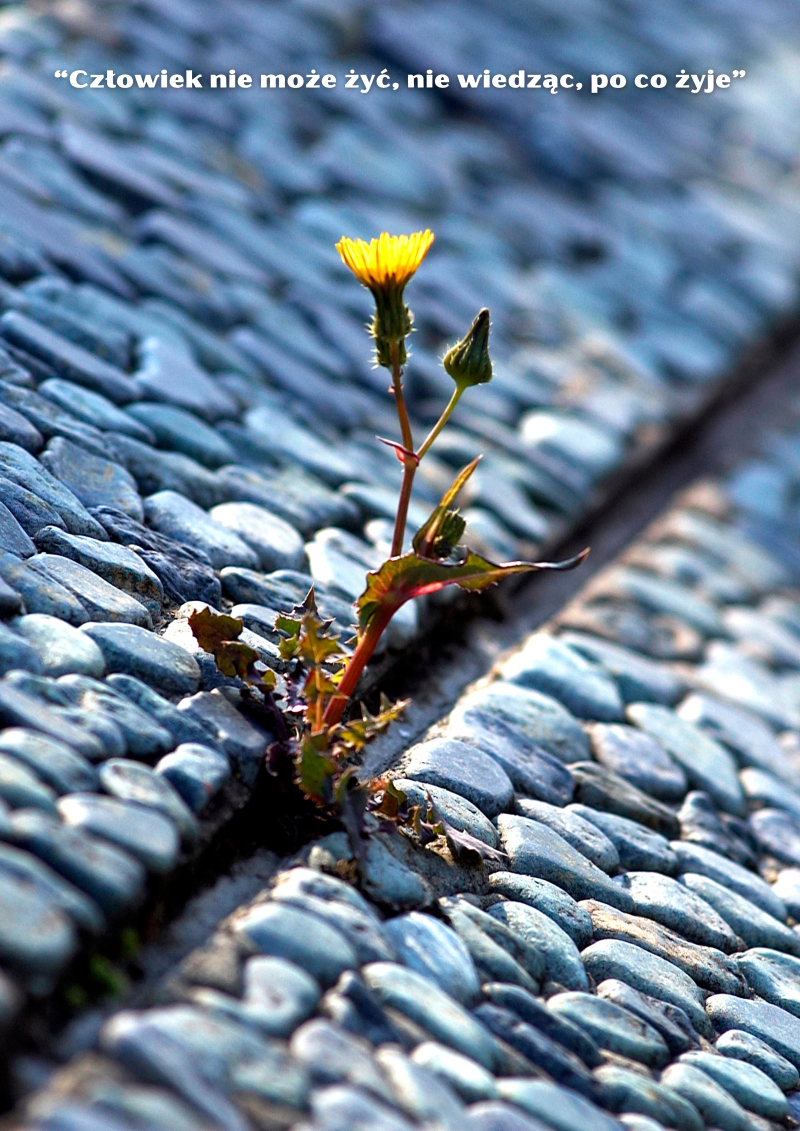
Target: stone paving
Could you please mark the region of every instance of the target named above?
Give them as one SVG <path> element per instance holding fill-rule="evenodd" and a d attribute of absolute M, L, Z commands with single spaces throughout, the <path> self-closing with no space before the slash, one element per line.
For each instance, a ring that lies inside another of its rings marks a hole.
<path fill-rule="evenodd" d="M 273 619 L 314 585 L 322 610 L 346 628 L 365 573 L 385 549 L 400 465 L 373 433 L 395 434 L 392 409 L 362 330 L 369 304 L 332 249 L 338 237 L 432 226 L 438 239 L 408 294 L 418 326 L 406 382 L 417 432 L 436 418 L 451 389 L 435 358 L 484 304 L 492 307 L 495 380 L 460 409 L 419 474 L 410 519 L 422 518 L 460 465 L 484 451 L 466 511 L 469 543 L 495 557 L 542 554 L 556 545 L 604 493 L 717 394 L 747 349 L 796 312 L 800 247 L 796 67 L 800 19 L 775 0 L 730 10 L 645 4 L 634 19 L 601 2 L 556 17 L 547 5 L 248 3 L 154 2 L 4 9 L 0 29 L 0 666 L 0 1019 L 9 1031 L 26 1004 L 46 1001 L 80 953 L 127 924 L 181 865 L 196 858 L 253 791 L 269 736 L 194 642 L 185 619 L 199 601 L 240 615 L 263 662 L 279 668 Z M 240 915 L 169 991 L 183 1006 L 108 1022 L 99 1046 L 35 1101 L 30 1125 L 51 1128 L 246 1126 L 391 1127 L 464 1121 L 476 1128 L 576 1125 L 592 1103 L 677 1126 L 755 1126 L 786 1111 L 781 1093 L 708 1052 L 717 1026 L 720 1048 L 792 1091 L 797 1057 L 793 864 L 799 866 L 800 615 L 796 611 L 798 440 L 790 431 L 765 438 L 763 456 L 678 511 L 558 619 L 558 634 L 538 634 L 396 768 L 410 791 L 427 789 L 450 820 L 504 854 L 504 868 L 447 864 L 447 855 L 374 838 L 363 886 L 389 920 L 327 874 L 351 874 L 341 838 L 317 847 L 272 896 Z M 347 91 L 346 71 L 473 70 L 480 66 L 605 69 L 706 69 L 709 54 L 751 67 L 747 83 L 711 98 L 675 92 L 587 103 L 543 94 L 529 113 L 504 92 Z M 155 73 L 162 68 L 339 74 L 338 87 L 311 91 L 78 90 L 51 77 L 55 69 Z M 386 644 L 395 652 L 436 621 L 432 601 L 396 618 Z"/>
<path fill-rule="evenodd" d="M 800 401 L 795 401 L 790 429 L 761 436 L 760 456 L 742 461 L 725 479 L 699 481 L 549 623 L 461 698 L 447 718 L 404 754 L 388 776 L 417 804 L 429 797 L 456 830 L 465 830 L 492 850 L 483 864 L 468 860 L 443 836 L 423 850 L 406 835 L 374 832 L 359 872 L 346 833 L 333 833 L 309 845 L 253 900 L 240 907 L 152 991 L 150 1008 L 95 1015 L 68 1038 L 73 1056 L 26 1105 L 25 1128 L 253 1127 L 324 1131 L 466 1127 L 483 1131 L 571 1131 L 580 1124 L 603 1131 L 722 1128 L 761 1131 L 800 1122 L 800 673 Z M 145 803 L 186 831 L 168 797 L 137 792 L 130 761 L 104 761 L 100 781 L 109 792 Z M 67 820 L 107 837 L 113 800 L 82 794 L 59 801 Z M 64 911 L 87 916 L 86 897 Z M 146 847 L 157 858 L 155 832 Z M 142 791 L 152 777 L 141 767 Z"/>

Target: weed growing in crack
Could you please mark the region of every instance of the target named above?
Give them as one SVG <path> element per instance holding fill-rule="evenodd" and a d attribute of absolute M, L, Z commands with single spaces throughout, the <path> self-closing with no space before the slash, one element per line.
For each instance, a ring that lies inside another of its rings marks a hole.
<path fill-rule="evenodd" d="M 267 754 L 267 766 L 274 772 L 291 757 L 297 786 L 309 800 L 321 806 L 336 807 L 350 835 L 356 857 L 363 860 L 364 838 L 370 828 L 404 826 L 423 844 L 444 835 L 454 855 L 496 855 L 495 851 L 469 835 L 451 827 L 428 797 L 424 806 L 409 806 L 407 798 L 388 781 L 360 783 L 356 776 L 356 759 L 362 748 L 390 725 L 408 704 L 390 702 L 383 696 L 375 716 L 362 705 L 360 718 L 345 715 L 364 669 L 394 614 L 408 601 L 453 585 L 476 593 L 509 576 L 543 570 L 571 570 L 582 562 L 589 550 L 560 563 L 515 561 L 496 565 L 459 543 L 466 526 L 454 503 L 477 466 L 480 456 L 461 471 L 430 516 L 414 535 L 410 551 L 403 553 L 407 515 L 416 471 L 467 389 L 492 380 L 489 350 L 490 313 L 480 310 L 464 338 L 447 352 L 441 362 L 455 385 L 450 401 L 423 442 L 416 447 L 404 399 L 403 375 L 407 357 L 406 342 L 414 319 L 403 292 L 435 239 L 428 230 L 408 236 L 383 234 L 369 243 L 344 237 L 336 246 L 344 262 L 375 298 L 375 315 L 368 328 L 375 345 L 375 364 L 389 370 L 400 430 L 400 441 L 379 439 L 393 448 L 403 468 L 390 555 L 378 570 L 366 574 L 364 591 L 355 603 L 358 619 L 356 638 L 343 645 L 329 620 L 319 617 L 312 588 L 303 604 L 276 620 L 281 656 L 288 668 L 279 692 L 275 673 L 259 664 L 256 651 L 240 641 L 242 621 L 201 608 L 188 621 L 199 644 L 214 656 L 223 674 L 240 677 L 259 694 L 277 737 Z"/>

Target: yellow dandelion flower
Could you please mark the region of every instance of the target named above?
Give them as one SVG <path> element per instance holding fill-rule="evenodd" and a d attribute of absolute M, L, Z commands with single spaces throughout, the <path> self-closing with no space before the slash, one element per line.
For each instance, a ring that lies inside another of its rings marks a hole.
<path fill-rule="evenodd" d="M 336 246 L 343 261 L 362 284 L 370 290 L 375 300 L 376 312 L 369 330 L 376 343 L 376 364 L 392 368 L 392 350 L 402 366 L 406 359 L 404 339 L 411 331 L 413 316 L 403 300 L 403 290 L 416 271 L 434 239 L 433 233 L 427 229 L 410 235 L 391 236 L 386 232 L 369 242 L 343 237 Z"/>
<path fill-rule="evenodd" d="M 434 239 L 433 233 L 427 229 L 410 235 L 392 236 L 385 232 L 377 239 L 372 239 L 369 244 L 363 240 L 344 237 L 335 245 L 342 259 L 363 285 L 371 290 L 393 288 L 402 291 L 419 266 Z"/>

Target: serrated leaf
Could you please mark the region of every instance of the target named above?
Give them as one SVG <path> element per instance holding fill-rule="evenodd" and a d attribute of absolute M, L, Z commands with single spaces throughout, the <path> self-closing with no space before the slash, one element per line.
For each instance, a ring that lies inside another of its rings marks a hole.
<path fill-rule="evenodd" d="M 244 627 L 243 620 L 224 614 L 213 613 L 207 606 L 190 614 L 188 622 L 194 636 L 204 651 L 213 654 L 219 670 L 224 676 L 250 679 L 252 666 L 259 658 L 257 651 L 238 639 Z"/>
<path fill-rule="evenodd" d="M 390 820 L 397 820 L 406 807 L 408 799 L 407 795 L 402 789 L 398 788 L 391 779 L 379 783 L 376 792 L 380 792 L 380 800 L 374 793 L 375 803 L 370 807 L 373 812 Z"/>
<path fill-rule="evenodd" d="M 456 513 L 449 509 L 476 468 L 481 457 L 479 456 L 464 468 L 458 475 L 443 496 L 438 505 L 427 520 L 414 536 L 412 543 L 414 552 L 423 558 L 429 556 L 432 548 L 436 542 L 442 539 L 447 516 L 452 516 Z M 463 524 L 455 540 L 450 547 L 454 549 L 464 529 Z M 440 553 L 436 556 L 444 557 L 448 555 Z"/>
<path fill-rule="evenodd" d="M 259 654 L 255 649 L 239 641 L 226 641 L 221 643 L 215 648 L 214 654 L 219 671 L 225 676 L 246 679 L 250 677 L 252 665 L 259 659 Z"/>
<path fill-rule="evenodd" d="M 336 739 L 345 748 L 358 752 L 368 743 L 386 730 L 391 723 L 398 718 L 408 705 L 408 700 L 399 701 L 393 704 L 382 693 L 379 713 L 373 716 L 364 705 L 361 706 L 362 716 L 361 720 L 352 720 L 338 728 Z"/>
<path fill-rule="evenodd" d="M 367 574 L 367 587 L 356 603 L 359 613 L 359 628 L 362 635 L 379 611 L 394 611 L 408 600 L 437 591 L 447 586 L 455 584 L 468 591 L 480 591 L 509 576 L 542 570 L 563 571 L 573 569 L 583 561 L 589 549 L 561 563 L 520 561 L 500 564 L 492 563 L 469 550 L 461 563 L 447 563 L 424 558 L 412 552 L 402 556 L 388 559 L 378 570 Z"/>
<path fill-rule="evenodd" d="M 337 690 L 335 683 L 321 670 L 316 669 L 309 673 L 303 687 L 303 694 L 308 703 L 313 703 L 321 695 L 328 695 L 335 694 Z"/>
<path fill-rule="evenodd" d="M 276 630 L 286 633 L 287 636 L 293 636 L 298 634 L 301 628 L 302 620 L 285 614 L 278 614 L 275 619 L 275 626 Z"/>
<path fill-rule="evenodd" d="M 306 797 L 321 804 L 330 804 L 333 797 L 333 778 L 338 767 L 336 760 L 329 753 L 329 737 L 327 731 L 315 735 L 307 734 L 303 736 L 295 759 L 296 779 L 298 785 Z"/>
<path fill-rule="evenodd" d="M 464 830 L 457 829 L 446 820 L 442 820 L 438 825 L 441 827 L 451 853 L 455 859 L 478 857 L 482 862 L 487 860 L 498 863 L 502 863 L 507 860 L 507 855 Z"/>
<path fill-rule="evenodd" d="M 198 610 L 193 611 L 188 618 L 188 623 L 199 645 L 207 652 L 214 654 L 215 650 L 220 644 L 230 642 L 238 639 L 244 627 L 243 620 L 224 614 L 216 613 L 206 606 Z"/>
<path fill-rule="evenodd" d="M 303 618 L 302 628 L 300 638 L 300 647 L 299 654 L 302 660 L 309 665 L 317 666 L 330 657 L 341 655 L 341 650 L 339 646 L 338 637 L 326 635 L 324 625 L 309 614 Z"/>
<path fill-rule="evenodd" d="M 288 661 L 294 659 L 299 655 L 300 649 L 299 639 L 295 636 L 284 639 L 281 639 L 278 645 L 279 654 L 282 659 Z"/>
<path fill-rule="evenodd" d="M 418 836 L 422 833 L 421 844 L 430 843 L 435 835 L 444 837 L 454 859 L 472 859 L 476 858 L 480 861 L 490 860 L 497 863 L 507 860 L 506 854 L 467 832 L 452 825 L 436 806 L 427 790 L 424 798 L 427 811 L 424 820 L 419 813 L 416 818 L 416 831 Z"/>

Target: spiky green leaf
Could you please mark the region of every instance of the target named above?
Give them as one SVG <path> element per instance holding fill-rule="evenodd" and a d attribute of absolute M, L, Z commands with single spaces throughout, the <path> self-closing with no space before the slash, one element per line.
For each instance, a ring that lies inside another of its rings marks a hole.
<path fill-rule="evenodd" d="M 319 734 L 305 734 L 301 739 L 299 749 L 295 758 L 296 782 L 306 797 L 320 804 L 330 804 L 333 798 L 333 780 L 338 767 L 336 759 L 331 756 L 329 749 L 329 735 L 326 731 Z"/>
<path fill-rule="evenodd" d="M 391 723 L 398 718 L 408 705 L 408 700 L 399 701 L 393 704 L 382 693 L 380 709 L 377 715 L 372 715 L 362 703 L 362 716 L 361 720 L 352 720 L 340 727 L 336 735 L 337 743 L 349 750 L 359 752 L 364 746 L 386 730 Z"/>

